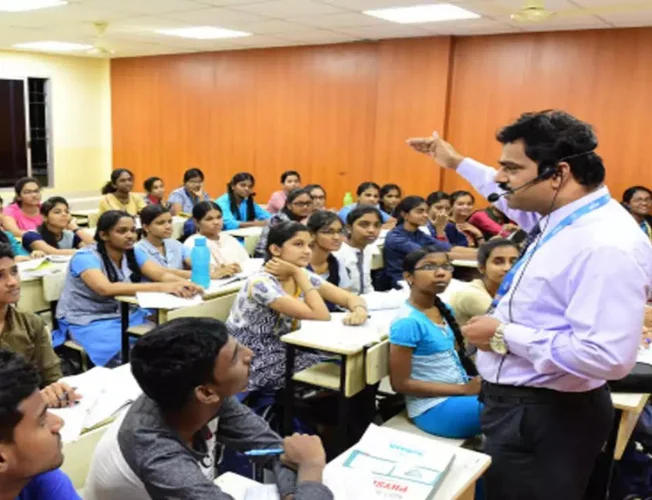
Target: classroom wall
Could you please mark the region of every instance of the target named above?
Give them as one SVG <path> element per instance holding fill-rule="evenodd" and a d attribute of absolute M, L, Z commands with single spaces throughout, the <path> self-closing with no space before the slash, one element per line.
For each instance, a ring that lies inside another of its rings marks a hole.
<path fill-rule="evenodd" d="M 233 172 L 247 170 L 257 176 L 259 201 L 265 203 L 284 169 L 298 169 L 306 180 L 324 183 L 333 206 L 340 206 L 343 194 L 364 180 L 399 183 L 406 193 L 426 194 L 441 187 L 448 191 L 465 186 L 454 174 L 443 173 L 428 160 L 410 152 L 403 142 L 408 137 L 440 130 L 461 152 L 495 165 L 501 149 L 494 139 L 495 130 L 524 111 L 560 107 L 594 124 L 601 140 L 599 151 L 607 161 L 608 183 L 617 196 L 632 183 L 652 184 L 652 174 L 644 142 L 651 123 L 652 96 L 647 88 L 652 79 L 652 53 L 652 28 L 466 37 L 437 37 L 335 45 L 119 59 L 111 62 L 111 77 L 114 167 L 129 167 L 138 175 L 138 185 L 147 175 L 162 175 L 170 189 L 180 184 L 182 171 L 195 165 L 207 171 L 209 193 L 219 195 Z"/>
<path fill-rule="evenodd" d="M 54 163 L 53 187 L 45 192 L 46 196 L 51 192 L 68 193 L 93 190 L 99 195 L 100 184 L 110 175 L 112 152 L 110 110 L 111 112 L 110 68 L 108 60 L 88 58 L 47 55 L 22 52 L 0 51 L 0 78 L 23 78 L 28 77 L 49 78 L 51 82 L 51 105 Z"/>
<path fill-rule="evenodd" d="M 403 146 L 403 139 L 410 134 L 444 125 L 451 38 L 432 38 L 424 40 L 395 40 L 383 42 L 180 55 L 113 60 L 111 66 L 114 167 L 128 167 L 136 173 L 138 187 L 147 176 L 155 174 L 163 177 L 169 189 L 180 185 L 182 172 L 189 167 L 201 167 L 207 175 L 207 189 L 214 197 L 222 194 L 229 179 L 237 171 L 250 171 L 256 176 L 259 202 L 265 203 L 272 191 L 278 188 L 280 174 L 287 169 L 298 169 L 307 181 L 321 182 L 327 190 L 332 206 L 339 206 L 346 190 L 353 191 L 360 182 L 371 179 L 381 182 L 397 181 L 409 191 L 427 193 L 429 186 L 439 186 L 439 168 L 426 166 Z M 420 169 L 420 177 L 405 176 L 405 171 L 412 168 Z M 416 72 L 421 78 L 404 78 Z M 399 180 L 394 171 L 401 171 Z"/>

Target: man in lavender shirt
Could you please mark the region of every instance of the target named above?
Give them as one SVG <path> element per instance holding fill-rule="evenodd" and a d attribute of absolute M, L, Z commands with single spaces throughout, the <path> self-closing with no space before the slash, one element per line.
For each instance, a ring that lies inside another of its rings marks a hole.
<path fill-rule="evenodd" d="M 468 341 L 479 349 L 477 364 L 483 380 L 482 398 L 485 404 L 481 421 L 486 440 L 485 451 L 492 456 L 492 464 L 486 476 L 487 500 L 579 500 L 584 496 L 596 459 L 608 436 L 614 416 L 606 381 L 623 378 L 634 366 L 643 325 L 644 309 L 652 279 L 652 246 L 626 211 L 612 198 L 604 185 L 605 171 L 602 159 L 595 151 L 598 142 L 591 126 L 560 110 L 525 114 L 497 134 L 503 149 L 498 171 L 465 157 L 438 136 L 407 141 L 415 150 L 429 155 L 442 166 L 454 170 L 530 234 L 529 245 L 510 280 L 509 276 L 491 313 L 472 319 L 462 331 Z M 496 192 L 505 194 L 496 202 Z"/>

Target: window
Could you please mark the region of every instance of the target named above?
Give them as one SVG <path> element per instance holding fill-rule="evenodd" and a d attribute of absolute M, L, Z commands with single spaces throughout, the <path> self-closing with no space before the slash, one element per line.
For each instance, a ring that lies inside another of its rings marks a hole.
<path fill-rule="evenodd" d="M 50 83 L 48 79 L 38 78 L 28 78 L 23 80 L 17 79 L 0 79 L 0 167 L 0 187 L 12 187 L 20 177 L 29 176 L 36 177 L 44 187 L 52 184 L 52 165 L 50 111 Z"/>

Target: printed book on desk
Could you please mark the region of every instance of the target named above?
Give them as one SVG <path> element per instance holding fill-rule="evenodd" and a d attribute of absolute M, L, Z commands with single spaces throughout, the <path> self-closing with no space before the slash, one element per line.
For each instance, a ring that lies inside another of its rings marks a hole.
<path fill-rule="evenodd" d="M 455 457 L 454 450 L 433 440 L 424 439 L 410 434 L 392 429 L 386 429 L 371 425 L 359 443 L 347 452 L 337 461 L 340 466 L 355 473 L 356 481 L 371 482 L 377 498 L 397 500 L 424 500 L 431 499 L 444 479 Z"/>

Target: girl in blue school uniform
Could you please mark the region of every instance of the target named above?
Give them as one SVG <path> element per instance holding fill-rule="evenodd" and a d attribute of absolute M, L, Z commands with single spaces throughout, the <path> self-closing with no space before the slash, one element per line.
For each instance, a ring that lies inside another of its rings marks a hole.
<path fill-rule="evenodd" d="M 408 254 L 403 263 L 404 277 L 410 288 L 410 297 L 400 310 L 390 329 L 390 347 L 389 368 L 391 384 L 394 390 L 405 395 L 409 418 L 421 429 L 432 434 L 449 438 L 463 439 L 472 437 L 480 433 L 480 416 L 482 405 L 478 399 L 481 383 L 474 365 L 464 351 L 463 337 L 452 312 L 438 297 L 447 287 L 452 277 L 453 268 L 446 253 L 432 247 L 426 247 Z"/>
<path fill-rule="evenodd" d="M 134 295 L 138 292 L 163 292 L 185 297 L 193 296 L 200 291 L 199 287 L 180 277 L 176 276 L 158 264 L 143 251 L 134 247 L 137 238 L 134 219 L 127 212 L 110 210 L 102 214 L 98 220 L 94 243 L 78 251 L 71 259 L 63 291 L 57 309 L 60 334 L 69 336 L 84 348 L 95 365 L 102 366 L 117 364 L 121 345 L 120 303 L 114 298 L 123 295 Z M 130 314 L 130 327 L 146 322 L 147 311 L 136 307 Z M 148 279 L 154 283 L 143 283 L 143 278 Z"/>
<path fill-rule="evenodd" d="M 255 202 L 255 194 L 253 190 L 255 186 L 255 179 L 252 174 L 245 172 L 236 173 L 227 186 L 227 192 L 215 201 L 222 211 L 225 230 L 231 230 L 250 227 L 262 227 L 271 216 L 268 212 Z"/>
<path fill-rule="evenodd" d="M 197 168 L 190 168 L 184 174 L 183 179 L 184 185 L 172 191 L 168 199 L 168 203 L 171 209 L 173 215 L 183 214 L 190 215 L 195 205 L 203 201 L 210 201 L 209 195 L 203 190 L 204 176 L 203 172 Z"/>
<path fill-rule="evenodd" d="M 134 247 L 142 251 L 151 259 L 159 265 L 165 268 L 171 273 L 181 278 L 190 279 L 192 266 L 190 257 L 193 245 L 185 245 L 171 238 L 173 229 L 171 212 L 161 205 L 149 205 L 142 211 L 140 216 L 143 232 L 143 238 Z M 240 271 L 239 266 L 213 265 L 211 271 L 211 279 L 227 278 Z M 212 205 L 212 202 L 202 202 L 193 209 L 195 211 L 204 204 Z M 147 277 L 142 279 L 147 282 Z M 246 252 L 242 250 L 247 258 Z M 210 248 L 210 240 L 208 243 Z"/>

